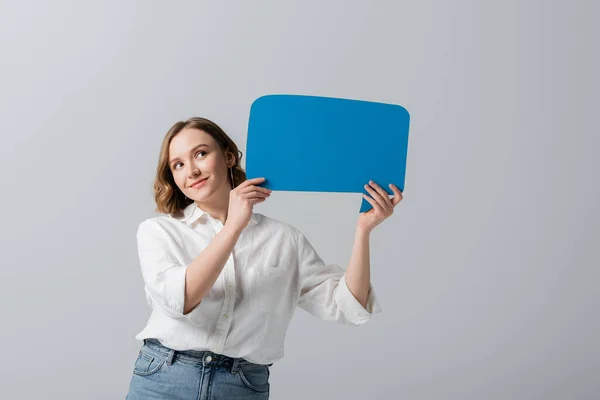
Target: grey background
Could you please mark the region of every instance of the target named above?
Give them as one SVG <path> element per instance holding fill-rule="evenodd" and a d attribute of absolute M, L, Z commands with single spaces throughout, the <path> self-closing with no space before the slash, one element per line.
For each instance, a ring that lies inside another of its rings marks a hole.
<path fill-rule="evenodd" d="M 599 239 L 598 138 L 598 6 L 589 1 L 562 2 L 396 1 L 177 1 L 50 2 L 0 1 L 0 106 L 2 205 L 0 297 L 2 358 L 0 366 L 0 397 L 4 399 L 124 399 L 140 343 L 133 338 L 149 317 L 135 246 L 135 231 L 140 221 L 154 214 L 151 187 L 161 140 L 174 121 L 202 115 L 222 125 L 244 151 L 249 107 L 253 100 L 266 93 L 294 93 L 360 99 L 401 104 L 411 113 L 405 200 L 372 235 L 372 280 L 384 312 L 360 328 L 325 323 L 299 310 L 288 332 L 285 358 L 272 367 L 272 399 L 283 399 L 595 399 L 600 397 Z M 327 262 L 348 265 L 360 194 L 277 192 L 254 210 L 292 224 L 304 232 Z M 365 132 L 365 142 L 347 157 L 349 164 L 378 154 L 372 132 Z"/>

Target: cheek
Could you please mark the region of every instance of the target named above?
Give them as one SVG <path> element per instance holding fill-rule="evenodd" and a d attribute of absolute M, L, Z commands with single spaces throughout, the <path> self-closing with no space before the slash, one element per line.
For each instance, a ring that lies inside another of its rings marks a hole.
<path fill-rule="evenodd" d="M 175 172 L 174 174 L 173 172 L 173 177 L 176 184 L 180 189 L 180 190 L 184 190 L 185 188 L 185 178 L 183 175 L 183 174 Z"/>
<path fill-rule="evenodd" d="M 201 172 L 207 173 L 214 176 L 220 174 L 220 172 L 217 166 L 217 163 L 211 160 L 205 160 L 208 162 L 205 162 L 200 168 L 199 166 Z"/>
<path fill-rule="evenodd" d="M 216 160 L 213 158 L 212 158 L 204 160 L 202 167 L 204 170 L 208 170 L 214 172 L 215 172 L 216 168 Z"/>

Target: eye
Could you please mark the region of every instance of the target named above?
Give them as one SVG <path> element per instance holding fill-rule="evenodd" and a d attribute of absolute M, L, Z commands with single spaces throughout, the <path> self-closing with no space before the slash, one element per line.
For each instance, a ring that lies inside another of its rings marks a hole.
<path fill-rule="evenodd" d="M 181 162 L 177 162 L 173 165 L 173 169 L 177 169 L 177 166 L 182 163 Z M 196 159 L 197 158 L 198 154 L 202 153 L 207 154 L 207 152 L 203 151 L 198 151 L 195 155 Z"/>

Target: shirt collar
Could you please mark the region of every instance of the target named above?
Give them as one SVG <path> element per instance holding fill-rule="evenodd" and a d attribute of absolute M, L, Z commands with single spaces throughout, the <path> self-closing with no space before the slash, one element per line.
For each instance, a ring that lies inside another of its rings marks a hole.
<path fill-rule="evenodd" d="M 194 201 L 183 209 L 183 212 L 172 216 L 172 217 L 185 223 L 188 225 L 190 225 L 197 220 L 206 214 L 207 216 L 211 216 L 207 212 L 198 207 L 196 203 Z M 257 218 L 255 213 L 253 212 L 247 226 L 253 225 L 257 223 Z"/>

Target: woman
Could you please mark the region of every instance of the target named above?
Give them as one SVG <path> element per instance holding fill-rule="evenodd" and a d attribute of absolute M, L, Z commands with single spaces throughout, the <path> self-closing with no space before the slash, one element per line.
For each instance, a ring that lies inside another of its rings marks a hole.
<path fill-rule="evenodd" d="M 377 184 L 365 185 L 372 197 L 364 196 L 374 208 L 359 216 L 351 259 L 346 271 L 334 264 L 325 264 L 303 234 L 291 225 L 253 212 L 253 206 L 268 199 L 272 191 L 259 186 L 265 178 L 248 179 L 240 166 L 241 154 L 234 142 L 213 122 L 201 117 L 176 123 L 169 131 L 162 144 L 154 187 L 157 212 L 165 214 L 142 221 L 137 230 L 138 251 L 147 300 L 152 312 L 146 326 L 135 338 L 144 341 L 135 364 L 127 399 L 269 399 L 269 366 L 283 357 L 285 332 L 297 306 L 324 320 L 357 325 L 368 321 L 372 314 L 381 311 L 370 284 L 369 236 L 374 227 L 390 216 L 403 196 L 397 187 L 391 186 L 395 194 L 392 199 Z"/>

